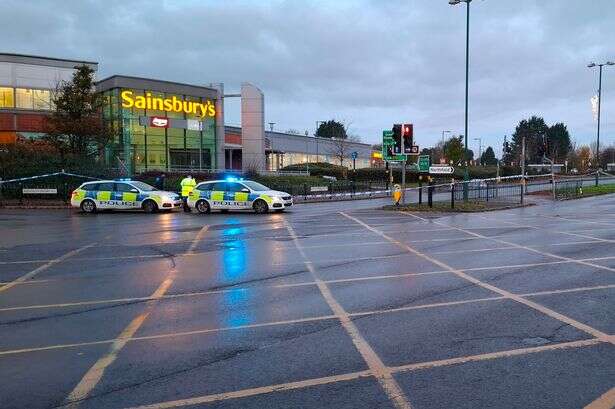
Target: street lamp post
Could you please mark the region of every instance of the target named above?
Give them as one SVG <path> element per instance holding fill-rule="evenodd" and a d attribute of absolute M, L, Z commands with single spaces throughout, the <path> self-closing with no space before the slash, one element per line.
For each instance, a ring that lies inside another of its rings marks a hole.
<path fill-rule="evenodd" d="M 479 142 L 479 148 L 478 152 L 479 156 L 478 155 L 479 161 L 479 163 L 482 167 L 482 138 L 480 137 L 478 138 L 473 138 L 474 140 Z"/>
<path fill-rule="evenodd" d="M 317 119 L 316 124 L 316 128 L 314 136 L 315 136 L 316 140 L 316 162 L 318 162 L 319 150 L 319 144 L 317 132 L 321 123 L 325 123 L 327 121 L 318 121 Z"/>
<path fill-rule="evenodd" d="M 449 130 L 443 130 L 442 133 L 442 144 L 444 147 L 445 141 L 445 139 L 444 134 L 446 133 L 450 133 L 453 131 Z"/>
<path fill-rule="evenodd" d="M 465 72 L 466 76 L 465 89 L 465 145 L 464 143 L 465 151 L 465 155 L 464 187 L 463 191 L 464 201 L 468 201 L 468 183 L 469 179 L 468 162 L 468 109 L 469 77 L 469 37 L 470 15 L 470 4 L 472 0 L 449 0 L 449 5 L 457 5 L 463 2 L 467 4 L 466 23 L 466 59 Z"/>
<path fill-rule="evenodd" d="M 596 160 L 597 165 L 596 176 L 596 181 L 595 183 L 597 187 L 599 183 L 600 161 L 599 155 L 600 143 L 601 107 L 601 95 L 602 75 L 603 65 L 611 66 L 615 65 L 615 63 L 611 61 L 607 61 L 606 63 L 597 64 L 593 62 L 589 63 L 587 68 L 592 68 L 599 67 L 599 77 L 598 100 L 597 130 Z"/>

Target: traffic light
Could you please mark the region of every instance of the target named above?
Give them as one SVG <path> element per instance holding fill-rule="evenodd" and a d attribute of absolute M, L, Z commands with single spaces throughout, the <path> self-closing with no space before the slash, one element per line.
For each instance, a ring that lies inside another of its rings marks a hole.
<path fill-rule="evenodd" d="M 396 154 L 401 154 L 401 147 L 402 129 L 402 125 L 400 124 L 394 124 L 392 131 L 393 133 L 393 139 L 395 144 L 393 147 L 393 153 Z"/>
<path fill-rule="evenodd" d="M 413 125 L 411 124 L 404 124 L 402 128 L 402 131 L 404 143 L 404 153 L 406 154 L 410 154 L 414 152 L 412 152 L 413 140 Z"/>

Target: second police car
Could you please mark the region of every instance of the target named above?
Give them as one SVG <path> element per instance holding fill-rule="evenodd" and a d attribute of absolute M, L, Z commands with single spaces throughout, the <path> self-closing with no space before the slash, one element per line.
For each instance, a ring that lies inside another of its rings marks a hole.
<path fill-rule="evenodd" d="M 178 194 L 173 192 L 161 191 L 150 185 L 143 182 L 120 179 L 121 180 L 104 180 L 84 183 L 71 194 L 71 203 L 72 207 L 80 208 L 84 212 L 89 213 L 93 213 L 99 210 L 110 210 L 108 209 L 121 210 L 140 209 L 150 213 L 160 210 L 170 210 L 182 207 L 182 201 Z"/>
<path fill-rule="evenodd" d="M 188 206 L 195 209 L 200 213 L 208 213 L 212 210 L 252 210 L 258 213 L 266 213 L 271 210 L 280 212 L 293 205 L 292 197 L 288 193 L 273 190 L 257 182 L 232 178 L 228 178 L 225 180 L 219 180 L 202 182 L 198 184 L 190 194 L 188 198 Z"/>

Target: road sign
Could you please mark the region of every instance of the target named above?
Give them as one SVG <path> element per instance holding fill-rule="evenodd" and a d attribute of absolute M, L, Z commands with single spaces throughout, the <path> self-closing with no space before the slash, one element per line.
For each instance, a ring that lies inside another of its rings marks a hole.
<path fill-rule="evenodd" d="M 351 153 L 351 157 L 354 161 L 358 156 L 358 153 L 355 151 Z"/>
<path fill-rule="evenodd" d="M 57 189 L 55 188 L 23 188 L 22 191 L 23 194 L 47 194 L 56 195 L 57 193 Z"/>
<path fill-rule="evenodd" d="M 414 145 L 410 147 L 405 147 L 406 155 L 410 155 L 414 156 L 419 154 L 419 146 L 415 145 Z"/>
<path fill-rule="evenodd" d="M 428 155 L 420 155 L 418 161 L 418 168 L 419 172 L 424 173 L 425 173 L 429 172 L 430 162 L 430 156 Z"/>
<path fill-rule="evenodd" d="M 451 174 L 454 172 L 454 168 L 451 166 L 433 166 L 429 167 L 429 173 L 432 174 Z"/>

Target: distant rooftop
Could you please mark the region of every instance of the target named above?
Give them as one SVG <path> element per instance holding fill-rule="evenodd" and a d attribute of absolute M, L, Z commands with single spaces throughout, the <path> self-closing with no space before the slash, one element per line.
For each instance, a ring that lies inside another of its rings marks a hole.
<path fill-rule="evenodd" d="M 0 62 L 7 62 L 25 64 L 47 66 L 62 68 L 74 68 L 79 65 L 89 65 L 92 69 L 97 70 L 98 66 L 98 62 L 79 60 L 50 57 L 30 55 L 10 53 L 0 53 Z"/>

